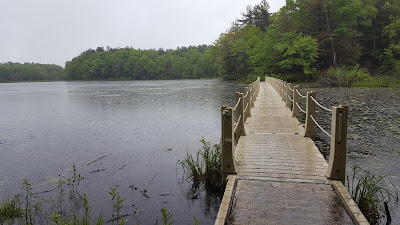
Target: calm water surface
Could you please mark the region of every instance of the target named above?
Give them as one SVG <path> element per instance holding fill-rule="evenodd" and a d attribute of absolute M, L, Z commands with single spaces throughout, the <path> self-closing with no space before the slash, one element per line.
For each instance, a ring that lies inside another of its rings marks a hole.
<path fill-rule="evenodd" d="M 0 84 L 0 199 L 20 192 L 21 181 L 26 177 L 33 184 L 36 201 L 58 195 L 56 179 L 70 179 L 72 165 L 76 165 L 78 171 L 85 178 L 78 187 L 78 195 L 88 194 L 89 203 L 96 212 L 102 212 L 105 217 L 111 216 L 112 208 L 108 192 L 110 187 L 116 187 L 122 197 L 126 199 L 123 213 L 131 215 L 127 218 L 134 222 L 139 221 L 143 224 L 153 224 L 160 215 L 161 208 L 167 208 L 173 215 L 174 224 L 191 224 L 194 217 L 199 218 L 202 224 L 212 224 L 218 211 L 220 199 L 201 190 L 191 189 L 190 183 L 182 179 L 182 171 L 176 162 L 185 156 L 186 152 L 194 152 L 202 146 L 199 141 L 202 137 L 215 143 L 219 142 L 220 134 L 220 106 L 234 104 L 234 91 L 243 91 L 243 86 L 235 82 L 228 82 L 216 80 L 181 80 L 177 81 L 81 82 L 21 83 Z M 68 197 L 73 201 L 73 196 Z"/>

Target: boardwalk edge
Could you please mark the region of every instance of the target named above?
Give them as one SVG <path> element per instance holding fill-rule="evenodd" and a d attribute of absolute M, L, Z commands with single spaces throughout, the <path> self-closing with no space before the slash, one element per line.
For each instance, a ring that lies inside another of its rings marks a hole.
<path fill-rule="evenodd" d="M 224 225 L 226 221 L 229 212 L 230 206 L 231 201 L 232 203 L 232 199 L 234 191 L 236 184 L 236 175 L 228 175 L 227 178 L 227 184 L 224 193 L 223 199 L 222 199 L 218 214 L 215 222 L 215 225 Z"/>
<path fill-rule="evenodd" d="M 328 180 L 328 181 L 332 186 L 337 195 L 342 203 L 343 204 L 353 220 L 357 225 L 369 225 L 369 223 L 363 214 L 360 210 L 358 206 L 351 197 L 349 193 L 341 181 Z"/>

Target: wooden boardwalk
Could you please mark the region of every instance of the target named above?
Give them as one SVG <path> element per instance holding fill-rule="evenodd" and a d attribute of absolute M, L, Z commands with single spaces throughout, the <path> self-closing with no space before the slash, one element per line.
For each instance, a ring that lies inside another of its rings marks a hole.
<path fill-rule="evenodd" d="M 328 165 L 311 138 L 304 136 L 304 129 L 296 118 L 292 116 L 292 112 L 272 86 L 266 82 L 261 82 L 258 97 L 251 111 L 251 115 L 244 124 L 246 135 L 240 137 L 235 151 L 236 169 L 236 174 L 228 175 L 228 183 L 218 216 L 215 224 L 241 224 L 245 225 L 254 224 L 368 224 L 363 216 L 344 188 L 340 181 L 329 181 L 326 176 Z"/>

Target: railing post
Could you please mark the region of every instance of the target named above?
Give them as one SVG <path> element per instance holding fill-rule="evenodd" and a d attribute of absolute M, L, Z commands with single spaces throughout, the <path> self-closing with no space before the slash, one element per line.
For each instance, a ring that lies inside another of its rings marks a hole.
<path fill-rule="evenodd" d="M 287 94 L 286 90 L 287 86 L 287 82 L 285 81 L 283 83 L 282 90 L 282 94 L 281 98 L 282 96 L 282 101 L 284 101 L 285 103 L 286 99 L 286 94 Z"/>
<path fill-rule="evenodd" d="M 254 106 L 254 87 L 255 86 L 251 85 L 250 90 L 250 108 L 253 108 Z"/>
<path fill-rule="evenodd" d="M 278 82 L 278 91 L 280 98 L 282 95 L 282 87 L 281 89 L 282 84 L 280 80 L 276 81 Z"/>
<path fill-rule="evenodd" d="M 233 156 L 234 145 L 233 122 L 232 107 L 221 107 L 221 111 L 222 131 L 221 139 L 222 147 L 221 162 L 223 175 L 222 179 L 223 183 L 226 179 L 227 174 L 231 174 L 236 172 L 235 170 L 235 166 Z"/>
<path fill-rule="evenodd" d="M 300 97 L 298 93 L 297 94 L 297 90 L 298 90 L 300 86 L 298 85 L 297 85 L 293 87 L 293 100 L 292 113 L 292 117 L 296 117 L 294 118 L 299 119 L 299 109 L 296 104 L 296 103 L 299 104 Z"/>
<path fill-rule="evenodd" d="M 237 104 L 240 98 L 240 96 L 239 98 L 240 92 L 235 92 L 235 106 Z M 236 116 L 235 120 L 236 118 L 236 122 L 237 121 L 239 117 L 239 111 L 237 111 Z"/>
<path fill-rule="evenodd" d="M 249 116 L 250 117 L 251 117 L 250 110 L 250 92 L 249 88 L 246 87 L 245 90 L 245 94 L 243 94 L 248 96 L 243 99 L 245 99 L 244 103 L 244 107 L 245 113 L 244 111 L 245 117 L 245 122 Z"/>
<path fill-rule="evenodd" d="M 343 183 L 345 182 L 346 155 L 347 135 L 348 110 L 348 106 L 344 106 L 340 105 L 339 107 L 333 107 L 332 112 L 331 137 L 330 153 L 327 174 L 328 179 L 339 180 Z"/>
<path fill-rule="evenodd" d="M 315 117 L 315 102 L 311 99 L 311 95 L 315 100 L 316 93 L 314 92 L 307 92 L 306 109 L 306 119 L 305 132 L 304 136 L 307 137 L 309 137 L 314 140 L 315 138 L 315 126 L 314 121 L 311 119 L 310 114 L 314 119 Z"/>
<path fill-rule="evenodd" d="M 245 135 L 244 120 L 244 101 L 243 97 L 244 97 L 243 93 L 237 92 L 236 93 L 236 104 L 239 100 L 240 101 L 236 110 L 236 123 L 238 123 L 238 127 L 235 136 L 237 139 L 238 140 L 240 136 L 244 136 Z"/>
<path fill-rule="evenodd" d="M 291 104 L 290 95 L 290 88 L 292 88 L 292 84 L 291 83 L 287 83 L 286 92 L 286 107 L 290 108 Z"/>
<path fill-rule="evenodd" d="M 255 93 L 256 99 L 255 99 L 256 101 L 259 93 L 259 87 L 260 79 L 259 76 L 255 82 Z"/>

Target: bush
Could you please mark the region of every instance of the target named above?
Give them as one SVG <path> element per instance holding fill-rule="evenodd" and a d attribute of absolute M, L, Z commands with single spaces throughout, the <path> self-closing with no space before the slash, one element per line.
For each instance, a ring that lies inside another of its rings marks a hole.
<path fill-rule="evenodd" d="M 250 74 L 246 77 L 244 77 L 240 80 L 244 83 L 250 84 L 254 82 L 258 79 L 259 76 L 258 76 L 254 74 Z M 260 76 L 260 80 L 261 82 L 265 81 L 265 76 Z"/>
<path fill-rule="evenodd" d="M 333 86 L 337 86 L 350 87 L 356 82 L 366 82 L 370 80 L 372 80 L 372 78 L 369 74 L 367 69 L 365 68 L 360 68 L 358 65 L 352 68 L 345 67 L 341 67 L 331 68 L 321 75 L 320 83 L 324 85 Z"/>
<path fill-rule="evenodd" d="M 289 74 L 285 75 L 279 74 L 272 74 L 271 77 L 272 77 L 283 80 L 289 82 L 301 82 L 303 79 L 303 77 L 297 74 Z"/>

